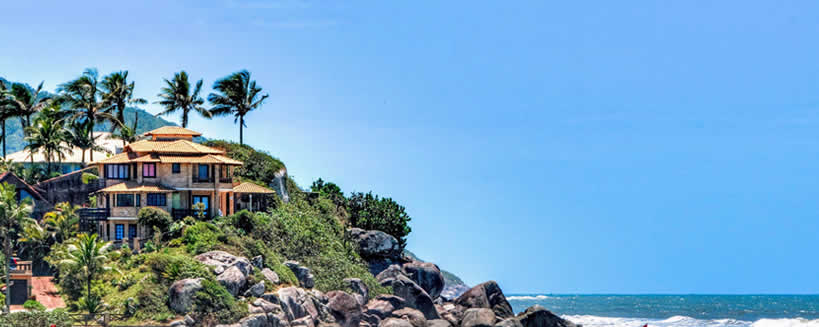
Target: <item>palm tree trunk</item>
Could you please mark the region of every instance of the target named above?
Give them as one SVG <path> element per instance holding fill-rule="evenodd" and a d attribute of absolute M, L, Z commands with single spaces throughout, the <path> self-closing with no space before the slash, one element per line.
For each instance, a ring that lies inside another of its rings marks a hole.
<path fill-rule="evenodd" d="M 4 118 L 0 124 L 0 129 L 2 133 L 2 140 L 3 144 L 2 146 L 3 158 L 5 161 L 6 155 L 6 147 L 7 143 L 6 134 L 6 130 L 5 125 L 6 121 Z"/>
<path fill-rule="evenodd" d="M 239 121 L 240 127 L 240 145 L 243 145 L 243 129 L 244 123 L 243 116 L 240 116 L 240 123 Z"/>
<path fill-rule="evenodd" d="M 93 150 L 95 143 L 94 138 L 93 140 L 94 121 L 93 119 L 89 119 L 90 123 L 90 128 L 88 137 L 90 138 L 92 142 L 90 143 L 92 144 L 90 154 L 90 161 L 92 162 L 94 161 L 93 154 L 94 150 Z"/>
<path fill-rule="evenodd" d="M 82 154 L 81 157 L 82 166 L 85 167 L 85 155 L 86 151 L 85 149 L 81 149 Z"/>
<path fill-rule="evenodd" d="M 7 226 L 6 230 L 5 241 L 5 257 L 4 267 L 6 279 L 5 303 L 5 312 L 10 312 L 10 286 L 11 288 L 10 279 L 10 266 L 9 264 L 11 256 L 10 231 L 10 226 Z"/>

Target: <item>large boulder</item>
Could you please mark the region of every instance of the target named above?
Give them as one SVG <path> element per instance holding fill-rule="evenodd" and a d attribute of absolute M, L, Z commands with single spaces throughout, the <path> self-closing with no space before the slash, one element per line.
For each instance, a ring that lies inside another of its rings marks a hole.
<path fill-rule="evenodd" d="M 216 281 L 220 282 L 234 297 L 238 294 L 245 285 L 246 281 L 246 275 L 236 266 L 230 266 L 223 272 L 216 277 Z"/>
<path fill-rule="evenodd" d="M 277 273 L 272 270 L 268 268 L 265 268 L 261 270 L 261 274 L 262 274 L 264 278 L 272 284 L 275 285 L 280 283 L 280 279 Z"/>
<path fill-rule="evenodd" d="M 189 312 L 192 306 L 195 294 L 202 289 L 201 278 L 194 279 L 184 279 L 174 282 L 169 289 L 169 306 L 176 312 L 182 314 Z"/>
<path fill-rule="evenodd" d="M 392 287 L 393 293 L 397 296 L 402 298 L 406 301 L 405 305 L 409 307 L 414 308 L 422 312 L 426 319 L 439 319 L 440 317 L 430 296 L 423 288 L 405 276 L 400 275 L 395 278 L 388 278 L 382 281 L 380 285 Z"/>
<path fill-rule="evenodd" d="M 575 324 L 556 315 L 539 305 L 535 305 L 528 308 L 520 314 L 517 317 L 523 327 L 576 327 Z"/>
<path fill-rule="evenodd" d="M 492 309 L 486 308 L 472 308 L 466 310 L 464 314 L 463 318 L 461 322 L 461 327 L 493 327 L 495 324 L 496 317 Z"/>
<path fill-rule="evenodd" d="M 286 266 L 292 271 L 299 281 L 300 285 L 305 288 L 314 288 L 314 277 L 310 269 L 301 265 L 295 261 L 287 261 L 283 264 Z"/>
<path fill-rule="evenodd" d="M 518 318 L 514 317 L 512 318 L 507 318 L 495 324 L 495 327 L 523 327 L 523 326 Z"/>
<path fill-rule="evenodd" d="M 400 265 L 392 264 L 387 267 L 376 275 L 376 279 L 380 282 L 389 278 L 395 278 L 399 276 L 406 276 L 406 275 Z"/>
<path fill-rule="evenodd" d="M 259 281 L 259 282 L 250 287 L 245 291 L 244 296 L 247 297 L 259 297 L 263 295 L 265 290 L 265 282 L 263 281 Z"/>
<path fill-rule="evenodd" d="M 282 308 L 278 305 L 270 302 L 261 298 L 258 298 L 250 304 L 248 308 L 250 313 L 283 313 Z"/>
<path fill-rule="evenodd" d="M 250 261 L 246 257 L 235 256 L 224 251 L 210 251 L 196 256 L 195 259 L 206 265 L 211 266 L 215 274 L 220 275 L 230 267 L 235 265 L 242 273 L 243 275 L 247 276 L 253 269 Z"/>
<path fill-rule="evenodd" d="M 402 308 L 404 309 L 397 310 L 392 313 L 392 317 L 399 318 L 409 321 L 412 326 L 417 327 L 427 327 L 427 320 L 424 316 L 424 314 L 419 311 L 415 309 L 409 308 Z"/>
<path fill-rule="evenodd" d="M 325 294 L 329 298 L 327 305 L 336 322 L 342 327 L 358 327 L 361 321 L 362 311 L 361 303 L 351 294 L 341 291 L 332 291 Z"/>
<path fill-rule="evenodd" d="M 319 301 L 314 301 L 312 295 L 302 290 L 304 289 L 293 287 L 279 289 L 277 292 L 281 307 L 290 322 L 301 318 L 308 317 L 315 322 L 320 317 L 319 310 L 315 304 Z"/>
<path fill-rule="evenodd" d="M 408 321 L 403 319 L 397 318 L 389 318 L 384 320 L 377 326 L 382 327 L 415 327 Z"/>
<path fill-rule="evenodd" d="M 448 320 L 442 319 L 436 319 L 432 320 L 428 320 L 427 323 L 427 327 L 453 327 L 453 326 Z"/>
<path fill-rule="evenodd" d="M 367 303 L 366 308 L 366 314 L 376 316 L 379 320 L 383 320 L 391 315 L 393 311 L 404 308 L 406 301 L 402 298 L 392 295 L 378 295 L 377 297 Z"/>
<path fill-rule="evenodd" d="M 356 278 L 347 278 L 342 281 L 346 283 L 353 293 L 353 295 L 359 303 L 362 306 L 366 304 L 369 298 L 369 292 L 368 288 L 364 282 L 360 279 Z"/>
<path fill-rule="evenodd" d="M 268 327 L 268 322 L 267 315 L 263 313 L 258 314 L 252 314 L 244 318 L 239 321 L 239 325 L 242 327 Z"/>
<path fill-rule="evenodd" d="M 367 231 L 359 228 L 348 228 L 348 234 L 354 242 L 358 243 L 359 251 L 362 257 L 369 258 L 388 258 L 399 257 L 401 253 L 401 249 L 398 240 L 394 237 L 386 233 L 380 231 L 374 230 Z"/>
<path fill-rule="evenodd" d="M 478 285 L 466 292 L 456 299 L 455 304 L 468 308 L 487 308 L 492 309 L 498 318 L 503 319 L 513 317 L 514 313 L 511 307 L 497 283 L 494 281 L 489 281 Z"/>
<path fill-rule="evenodd" d="M 433 298 L 437 298 L 441 293 L 444 287 L 444 277 L 437 265 L 433 263 L 414 261 L 403 265 L 403 271 L 408 277 L 420 286 Z"/>

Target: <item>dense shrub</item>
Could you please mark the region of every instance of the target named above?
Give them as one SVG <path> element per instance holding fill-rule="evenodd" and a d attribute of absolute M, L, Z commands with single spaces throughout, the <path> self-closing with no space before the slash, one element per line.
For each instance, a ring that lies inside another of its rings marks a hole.
<path fill-rule="evenodd" d="M 406 236 L 412 231 L 408 224 L 411 219 L 405 211 L 405 208 L 390 198 L 381 198 L 371 192 L 365 194 L 360 193 L 353 193 L 348 202 L 349 221 L 352 226 L 361 228 L 367 230 L 379 230 L 394 236 L 399 242 L 403 249 L 406 245 Z"/>
<path fill-rule="evenodd" d="M 159 229 L 162 233 L 168 232 L 169 228 L 172 223 L 172 218 L 170 214 L 164 210 L 158 208 L 152 207 L 145 207 L 140 209 L 138 213 L 138 223 L 144 226 L 153 231 L 155 227 Z"/>
<path fill-rule="evenodd" d="M 45 311 L 46 307 L 42 304 L 39 302 L 35 300 L 28 300 L 23 304 L 23 308 L 29 311 Z"/>
<path fill-rule="evenodd" d="M 220 283 L 209 280 L 202 280 L 202 289 L 194 295 L 194 305 L 193 310 L 201 315 L 200 320 L 211 320 L 207 317 L 214 318 L 217 322 L 224 323 L 232 323 L 247 315 L 247 306 L 235 300 L 233 296 Z"/>
<path fill-rule="evenodd" d="M 155 253 L 147 254 L 145 258 L 144 264 L 149 267 L 154 274 L 156 280 L 160 283 L 165 284 L 169 284 L 177 280 L 188 278 L 206 278 L 212 276 L 208 267 L 191 257 L 179 254 L 168 254 L 159 252 Z"/>
<path fill-rule="evenodd" d="M 197 222 L 197 223 L 184 229 L 182 240 L 184 244 L 186 244 L 188 252 L 195 254 L 203 253 L 214 249 L 218 244 L 219 238 L 223 233 L 218 227 L 211 223 L 205 222 Z"/>
<path fill-rule="evenodd" d="M 151 282 L 146 281 L 137 285 L 138 289 L 136 293 L 136 310 L 133 310 L 134 316 L 141 320 L 151 320 L 162 321 L 173 315 L 167 306 L 168 296 L 167 287 Z"/>
<path fill-rule="evenodd" d="M 58 309 L 51 311 L 30 311 L 16 312 L 5 314 L 0 314 L 0 326 L 9 327 L 25 327 L 44 326 L 69 327 L 73 325 L 73 322 L 68 314 L 63 310 Z"/>
<path fill-rule="evenodd" d="M 266 185 L 270 184 L 275 177 L 275 173 L 285 167 L 283 163 L 278 159 L 271 156 L 265 152 L 258 151 L 247 145 L 242 145 L 233 142 L 218 140 L 212 140 L 202 143 L 205 145 L 226 150 L 226 155 L 236 160 L 242 161 L 245 165 L 235 168 L 234 175 L 243 179 L 255 181 Z"/>

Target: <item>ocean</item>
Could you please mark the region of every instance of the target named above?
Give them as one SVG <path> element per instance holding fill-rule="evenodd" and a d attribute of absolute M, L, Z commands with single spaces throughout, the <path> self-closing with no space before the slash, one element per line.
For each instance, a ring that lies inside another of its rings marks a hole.
<path fill-rule="evenodd" d="M 588 327 L 640 327 L 644 325 L 663 327 L 720 327 L 724 326 L 737 327 L 819 327 L 819 295 L 543 295 L 529 294 L 506 296 L 516 313 L 520 312 L 533 305 L 538 304 L 575 323 Z"/>

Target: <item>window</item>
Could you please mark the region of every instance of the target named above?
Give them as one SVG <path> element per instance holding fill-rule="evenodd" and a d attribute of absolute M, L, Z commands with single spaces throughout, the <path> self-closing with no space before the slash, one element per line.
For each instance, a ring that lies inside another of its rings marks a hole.
<path fill-rule="evenodd" d="M 156 177 L 156 164 L 154 163 L 144 163 L 142 167 L 143 167 L 143 177 L 147 177 L 152 178 Z"/>
<path fill-rule="evenodd" d="M 105 177 L 111 179 L 129 179 L 129 173 L 130 169 L 128 164 L 109 164 L 105 166 Z"/>
<path fill-rule="evenodd" d="M 181 172 L 181 164 L 179 163 L 173 163 L 172 166 L 172 173 L 177 174 Z"/>
<path fill-rule="evenodd" d="M 134 195 L 132 194 L 116 194 L 116 206 L 119 207 L 133 207 L 134 205 Z"/>
<path fill-rule="evenodd" d="M 209 209 L 209 196 L 200 196 L 194 195 L 192 199 L 193 199 L 193 204 L 202 203 L 205 205 L 205 210 Z"/>
<path fill-rule="evenodd" d="M 166 206 L 167 204 L 167 198 L 166 194 L 162 193 L 150 193 L 148 194 L 147 195 L 147 205 L 150 206 Z"/>
<path fill-rule="evenodd" d="M 201 180 L 205 180 L 209 179 L 209 166 L 206 164 L 199 164 L 198 167 L 198 172 L 197 179 Z"/>
<path fill-rule="evenodd" d="M 129 239 L 132 239 L 137 237 L 137 226 L 133 224 L 130 224 L 128 230 Z"/>
<path fill-rule="evenodd" d="M 124 237 L 124 225 L 122 224 L 116 224 L 115 227 L 115 240 L 122 240 Z"/>
<path fill-rule="evenodd" d="M 136 194 L 136 199 L 135 203 L 136 207 L 141 207 L 141 194 Z"/>

